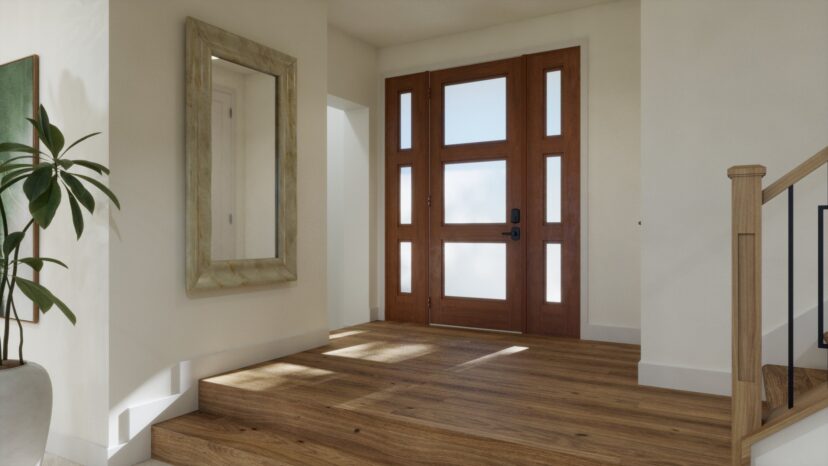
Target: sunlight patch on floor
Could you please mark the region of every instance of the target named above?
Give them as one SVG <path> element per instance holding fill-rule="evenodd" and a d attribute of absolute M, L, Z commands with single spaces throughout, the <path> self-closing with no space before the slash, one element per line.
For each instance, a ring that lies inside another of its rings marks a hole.
<path fill-rule="evenodd" d="M 337 339 L 357 335 L 367 332 L 363 330 L 348 330 L 346 331 L 335 331 L 330 333 L 329 338 L 333 340 L 333 339 Z"/>
<path fill-rule="evenodd" d="M 361 359 L 374 362 L 395 363 L 426 355 L 435 351 L 436 349 L 433 345 L 427 344 L 405 343 L 370 342 L 330 351 L 324 353 L 325 355 L 357 359 Z"/>
<path fill-rule="evenodd" d="M 290 384 L 313 382 L 335 375 L 333 371 L 284 362 L 277 362 L 238 372 L 213 377 L 207 380 L 213 383 L 230 385 L 243 388 L 259 390 L 266 390 Z"/>
<path fill-rule="evenodd" d="M 455 370 L 463 370 L 500 357 L 516 354 L 529 349 L 528 347 L 522 346 L 512 346 L 496 352 L 485 355 L 458 365 L 453 368 Z"/>

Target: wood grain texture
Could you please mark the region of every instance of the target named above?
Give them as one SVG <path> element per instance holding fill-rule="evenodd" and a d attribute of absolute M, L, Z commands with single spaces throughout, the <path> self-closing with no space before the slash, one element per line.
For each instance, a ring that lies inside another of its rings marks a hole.
<path fill-rule="evenodd" d="M 762 196 L 763 198 L 763 203 L 766 203 L 788 189 L 791 186 L 823 165 L 828 161 L 828 146 L 821 150 L 773 183 L 763 190 Z"/>
<path fill-rule="evenodd" d="M 787 378 L 787 366 L 777 365 L 766 365 L 762 367 L 766 399 L 769 410 L 773 411 L 780 407 L 787 408 L 788 399 Z M 817 369 L 794 368 L 794 399 L 795 403 L 799 403 L 801 397 L 819 385 L 828 383 L 828 371 Z"/>
<path fill-rule="evenodd" d="M 761 322 L 762 318 L 761 288 L 762 266 L 761 262 L 762 240 L 762 192 L 761 181 L 766 172 L 765 167 L 757 165 L 730 167 L 728 174 L 732 181 L 732 379 L 731 465 L 737 466 L 750 464 L 750 450 L 743 451 L 743 439 L 760 428 L 762 420 L 761 364 L 762 342 Z"/>
<path fill-rule="evenodd" d="M 730 407 L 729 398 L 637 386 L 638 347 L 561 338 L 491 333 L 377 321 L 339 331 L 326 346 L 204 380 L 199 387 L 201 413 L 191 414 L 153 427 L 153 453 L 156 458 L 176 464 L 449 464 L 478 465 L 528 464 L 583 465 L 726 465 L 730 454 Z"/>

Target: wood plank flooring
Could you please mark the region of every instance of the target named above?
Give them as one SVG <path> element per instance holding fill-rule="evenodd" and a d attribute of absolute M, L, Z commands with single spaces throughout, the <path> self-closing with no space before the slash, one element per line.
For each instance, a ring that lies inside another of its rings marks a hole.
<path fill-rule="evenodd" d="M 640 355 L 638 346 L 432 327 L 386 322 L 377 322 L 335 331 L 329 345 L 201 381 L 199 395 L 200 411 L 153 427 L 153 457 L 175 464 L 318 464 L 607 465 L 725 465 L 730 459 L 730 398 L 637 386 L 637 365 Z"/>

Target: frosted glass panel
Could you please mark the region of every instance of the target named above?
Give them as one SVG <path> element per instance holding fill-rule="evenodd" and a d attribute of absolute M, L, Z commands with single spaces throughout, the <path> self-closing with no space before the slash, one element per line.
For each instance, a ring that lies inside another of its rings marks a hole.
<path fill-rule="evenodd" d="M 412 289 L 412 264 L 411 260 L 412 256 L 412 242 L 400 242 L 400 291 L 403 293 L 411 293 Z"/>
<path fill-rule="evenodd" d="M 444 296 L 492 299 L 506 300 L 506 245 L 502 243 L 465 243 L 447 242 L 444 246 Z"/>
<path fill-rule="evenodd" d="M 497 161 L 453 163 L 444 165 L 444 220 L 445 224 L 458 223 L 506 223 L 506 160 Z"/>
<path fill-rule="evenodd" d="M 445 145 L 491 141 L 500 141 L 506 139 L 506 77 L 497 78 L 444 86 L 444 141 Z"/>
<path fill-rule="evenodd" d="M 412 223 L 412 167 L 408 166 L 402 166 L 400 169 L 399 183 L 400 215 L 400 224 L 407 225 Z"/>
<path fill-rule="evenodd" d="M 561 265 L 561 244 L 557 243 L 546 243 L 546 302 L 560 303 L 562 294 Z"/>
<path fill-rule="evenodd" d="M 561 156 L 548 156 L 546 160 L 546 223 L 557 223 L 561 222 Z"/>
<path fill-rule="evenodd" d="M 400 124 L 400 149 L 411 149 L 412 145 L 411 140 L 412 129 L 411 116 L 411 100 L 412 96 L 411 92 L 408 92 L 400 94 L 400 114 L 399 118 Z"/>
<path fill-rule="evenodd" d="M 546 73 L 546 136 L 556 136 L 561 135 L 561 70 L 551 71 Z"/>

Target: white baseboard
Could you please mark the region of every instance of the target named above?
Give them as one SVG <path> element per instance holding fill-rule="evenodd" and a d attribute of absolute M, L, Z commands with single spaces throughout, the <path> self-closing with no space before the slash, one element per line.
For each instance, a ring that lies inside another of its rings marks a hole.
<path fill-rule="evenodd" d="M 640 361 L 638 367 L 638 377 L 640 385 L 696 392 L 719 395 L 730 396 L 732 390 L 731 383 L 731 375 L 729 371 L 722 371 L 656 364 Z"/>
<path fill-rule="evenodd" d="M 636 328 L 589 324 L 585 324 L 581 330 L 581 338 L 585 340 L 601 341 L 630 344 L 640 344 L 640 329 Z"/>
<path fill-rule="evenodd" d="M 56 432 L 52 430 L 48 436 L 46 451 L 59 457 L 84 466 L 106 466 L 108 456 L 106 446 L 83 439 Z"/>

